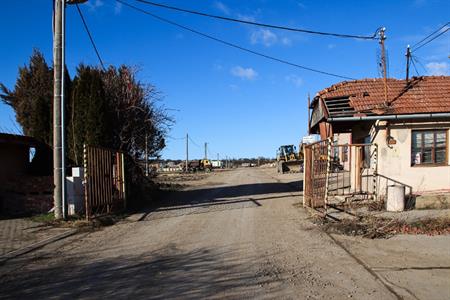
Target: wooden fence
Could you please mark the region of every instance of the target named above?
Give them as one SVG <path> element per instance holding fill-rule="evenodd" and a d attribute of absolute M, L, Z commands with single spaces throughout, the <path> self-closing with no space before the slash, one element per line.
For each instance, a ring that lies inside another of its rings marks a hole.
<path fill-rule="evenodd" d="M 125 170 L 124 161 L 124 153 L 116 150 L 84 145 L 85 204 L 86 216 L 89 219 L 96 215 L 108 213 L 126 208 Z"/>

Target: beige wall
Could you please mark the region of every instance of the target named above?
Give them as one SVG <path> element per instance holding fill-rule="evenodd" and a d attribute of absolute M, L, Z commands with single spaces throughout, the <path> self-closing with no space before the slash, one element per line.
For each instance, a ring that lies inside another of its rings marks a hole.
<path fill-rule="evenodd" d="M 386 122 L 379 122 L 373 126 L 372 135 L 372 142 L 378 144 L 378 174 L 382 175 L 412 187 L 414 193 L 418 193 L 439 190 L 450 190 L 450 165 L 447 158 L 447 165 L 443 166 L 431 166 L 427 167 L 421 166 L 411 166 L 411 131 L 423 129 L 447 129 L 447 148 L 450 144 L 449 135 L 450 122 L 409 123 L 399 123 L 395 124 L 389 123 L 390 133 L 397 143 L 392 145 L 387 145 L 386 138 Z M 386 185 L 386 180 L 381 179 L 379 183 L 379 189 L 382 195 Z M 447 149 L 448 154 L 450 149 Z"/>

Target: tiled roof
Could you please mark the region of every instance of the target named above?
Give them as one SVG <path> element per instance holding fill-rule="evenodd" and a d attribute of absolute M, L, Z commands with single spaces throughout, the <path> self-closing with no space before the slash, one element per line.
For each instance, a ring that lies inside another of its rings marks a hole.
<path fill-rule="evenodd" d="M 405 114 L 420 113 L 443 112 L 450 112 L 450 76 L 423 76 L 410 78 L 408 85 L 405 80 L 391 79 L 387 79 L 388 93 L 388 105 L 385 105 L 384 82 L 382 78 L 372 79 L 367 79 L 341 82 L 319 92 L 315 97 L 327 100 L 342 98 L 349 98 L 349 105 L 357 112 L 372 114 Z"/>

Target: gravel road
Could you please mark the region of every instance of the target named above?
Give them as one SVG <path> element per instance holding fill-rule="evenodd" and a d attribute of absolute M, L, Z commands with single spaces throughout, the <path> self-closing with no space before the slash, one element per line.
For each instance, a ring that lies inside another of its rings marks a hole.
<path fill-rule="evenodd" d="M 140 222 L 126 222 L 105 228 L 99 231 L 77 235 L 0 266 L 0 298 L 26 298 L 137 299 L 246 299 L 250 298 L 267 299 L 398 299 L 397 294 L 389 289 L 378 277 L 328 235 L 321 231 L 308 220 L 308 215 L 297 206 L 301 200 L 299 175 L 279 176 L 271 169 L 249 168 L 217 173 L 201 181 L 197 185 L 182 191 L 169 193 L 159 209 L 149 212 Z"/>

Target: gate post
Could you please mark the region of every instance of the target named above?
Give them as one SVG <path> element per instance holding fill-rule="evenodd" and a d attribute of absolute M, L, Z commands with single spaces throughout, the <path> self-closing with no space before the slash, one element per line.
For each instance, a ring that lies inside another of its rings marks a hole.
<path fill-rule="evenodd" d="M 326 180 L 325 188 L 324 203 L 324 209 L 325 211 L 324 213 L 326 216 L 327 212 L 328 197 L 329 181 L 331 164 L 332 148 L 331 137 L 330 137 L 326 139 L 327 147 L 327 161 Z"/>

